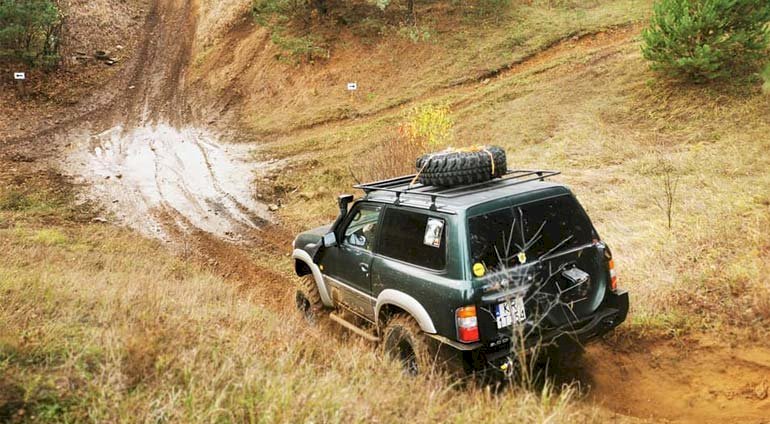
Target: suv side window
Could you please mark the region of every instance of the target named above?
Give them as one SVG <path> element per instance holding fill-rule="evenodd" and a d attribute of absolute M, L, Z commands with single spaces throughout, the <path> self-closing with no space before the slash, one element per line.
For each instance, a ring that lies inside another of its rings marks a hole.
<path fill-rule="evenodd" d="M 382 207 L 378 205 L 368 204 L 363 204 L 356 207 L 351 214 L 351 218 L 344 232 L 344 236 L 343 243 L 352 246 L 372 251 L 375 245 L 379 217 Z"/>
<path fill-rule="evenodd" d="M 381 235 L 379 253 L 385 256 L 410 263 L 419 266 L 435 270 L 441 270 L 445 268 L 446 262 L 446 232 L 444 219 L 412 211 L 392 208 L 388 208 L 385 213 Z"/>

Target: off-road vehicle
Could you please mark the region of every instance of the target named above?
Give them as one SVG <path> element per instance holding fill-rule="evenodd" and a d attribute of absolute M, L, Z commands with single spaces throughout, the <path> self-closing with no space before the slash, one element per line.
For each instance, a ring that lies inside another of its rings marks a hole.
<path fill-rule="evenodd" d="M 512 369 L 512 350 L 553 342 L 565 337 L 584 343 L 608 332 L 625 320 L 629 306 L 628 293 L 617 288 L 612 253 L 569 188 L 546 180 L 560 173 L 540 170 L 504 170 L 505 163 L 493 165 L 497 158 L 485 149 L 487 181 L 457 177 L 463 172 L 436 173 L 430 178 L 414 175 L 357 185 L 366 194 L 354 203 L 352 195 L 339 196 L 339 215 L 334 223 L 299 234 L 293 243 L 296 274 L 304 278 L 296 296 L 297 306 L 311 321 L 328 310 L 330 319 L 370 340 L 382 343 L 385 351 L 401 359 L 410 372 L 417 373 L 430 366 L 438 347 L 458 353 L 467 368 Z M 418 161 L 418 168 L 424 171 L 427 166 Z"/>

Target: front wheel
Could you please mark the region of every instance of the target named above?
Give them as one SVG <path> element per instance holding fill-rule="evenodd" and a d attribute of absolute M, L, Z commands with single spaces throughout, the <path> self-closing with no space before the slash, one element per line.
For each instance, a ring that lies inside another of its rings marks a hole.
<path fill-rule="evenodd" d="M 307 275 L 302 278 L 295 296 L 296 307 L 303 317 L 310 323 L 315 323 L 319 318 L 323 307 L 323 303 L 317 286 L 314 279 L 311 275 Z"/>

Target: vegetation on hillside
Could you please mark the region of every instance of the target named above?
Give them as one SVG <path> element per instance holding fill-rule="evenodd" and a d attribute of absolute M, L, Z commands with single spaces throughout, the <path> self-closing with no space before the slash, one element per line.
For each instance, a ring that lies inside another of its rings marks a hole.
<path fill-rule="evenodd" d="M 770 2 L 763 0 L 660 0 L 655 6 L 651 26 L 642 33 L 644 57 L 653 62 L 653 68 L 671 76 L 702 82 L 710 80 L 740 77 L 757 70 L 768 61 L 770 38 Z"/>
<path fill-rule="evenodd" d="M 409 109 L 403 114 L 402 121 L 396 130 L 392 132 L 391 136 L 375 149 L 371 157 L 374 158 L 364 170 L 351 171 L 356 179 L 361 178 L 371 180 L 385 179 L 414 172 L 414 159 L 428 152 L 440 150 L 450 145 L 454 139 L 454 124 L 448 104 L 426 104 Z"/>
<path fill-rule="evenodd" d="M 448 89 L 486 79 L 494 79 L 497 74 L 556 45 L 599 32 L 623 31 L 648 18 L 653 0 L 576 0 L 565 2 L 539 0 L 530 2 L 512 2 L 494 14 L 479 16 L 473 2 L 418 2 L 419 24 L 401 26 L 373 18 L 332 27 L 297 28 L 286 32 L 288 37 L 319 36 L 313 46 L 322 46 L 324 60 L 315 60 L 313 64 L 297 65 L 307 61 L 307 55 L 298 51 L 298 57 L 281 46 L 260 44 L 267 32 L 260 28 L 233 45 L 233 50 L 211 51 L 192 73 L 216 90 L 238 90 L 264 93 L 258 100 L 246 103 L 240 111 L 239 124 L 263 138 L 328 122 L 369 116 L 416 106 L 419 99 L 428 101 Z M 236 80 L 206 78 L 215 71 L 239 76 Z M 351 93 L 345 89 L 346 82 L 358 82 L 358 90 Z M 237 49 L 241 53 L 238 58 L 226 53 Z M 275 62 L 276 55 L 290 63 Z M 278 93 L 295 93 L 289 97 Z M 253 60 L 240 59 L 253 56 Z"/>
<path fill-rule="evenodd" d="M 415 0 L 252 0 L 252 13 L 258 23 L 270 29 L 272 42 L 286 53 L 279 58 L 288 58 L 296 62 L 311 62 L 318 59 L 328 59 L 330 41 L 341 28 L 348 28 L 362 38 L 377 37 L 391 32 L 415 43 L 432 39 L 430 26 L 418 24 Z M 443 0 L 436 2 L 446 9 L 438 13 L 444 13 L 448 10 L 471 16 L 486 17 L 494 14 L 495 20 L 509 12 L 510 0 L 473 0 L 469 1 Z M 417 2 L 417 6 L 422 4 L 427 2 Z"/>
<path fill-rule="evenodd" d="M 49 0 L 0 0 L 0 58 L 22 60 L 31 65 L 43 65 L 50 66 L 56 64 L 59 59 L 59 46 L 63 21 L 57 1 Z"/>

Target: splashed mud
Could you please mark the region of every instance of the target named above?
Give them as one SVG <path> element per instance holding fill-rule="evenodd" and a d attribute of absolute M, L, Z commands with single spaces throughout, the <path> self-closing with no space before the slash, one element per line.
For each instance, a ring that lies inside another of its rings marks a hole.
<path fill-rule="evenodd" d="M 219 144 L 215 135 L 206 131 L 190 127 L 175 128 L 164 123 L 126 130 L 120 125 L 94 136 L 78 149 L 71 159 L 78 175 L 92 186 L 95 197 L 103 200 L 118 219 L 133 228 L 153 237 L 166 238 L 160 213 L 174 217 L 177 225 L 205 231 L 220 237 L 232 239 L 242 230 L 257 227 L 271 218 L 267 208 L 254 200 L 252 186 L 254 163 L 247 164 L 248 149 L 244 146 Z"/>

